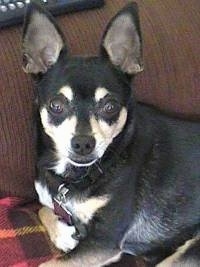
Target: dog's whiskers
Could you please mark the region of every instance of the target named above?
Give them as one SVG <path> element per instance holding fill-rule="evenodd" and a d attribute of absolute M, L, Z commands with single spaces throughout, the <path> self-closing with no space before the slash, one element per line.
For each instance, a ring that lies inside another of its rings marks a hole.
<path fill-rule="evenodd" d="M 96 162 L 94 163 L 97 168 L 102 175 L 103 173 L 103 171 L 100 165 L 100 162 Z"/>

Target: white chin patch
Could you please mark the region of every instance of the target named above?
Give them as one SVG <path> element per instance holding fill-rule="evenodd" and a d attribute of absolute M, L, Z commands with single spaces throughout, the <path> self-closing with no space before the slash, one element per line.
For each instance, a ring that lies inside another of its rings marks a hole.
<path fill-rule="evenodd" d="M 67 166 L 69 163 L 69 162 L 68 158 L 63 157 L 63 159 L 61 156 L 61 158 L 57 160 L 56 165 L 52 168 L 55 172 L 56 174 L 61 175 L 65 171 Z"/>

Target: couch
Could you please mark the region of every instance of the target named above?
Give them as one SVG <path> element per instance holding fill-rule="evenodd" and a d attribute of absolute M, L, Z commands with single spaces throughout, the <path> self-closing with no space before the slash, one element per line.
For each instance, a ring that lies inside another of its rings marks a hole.
<path fill-rule="evenodd" d="M 56 250 L 49 240 L 45 230 L 37 218 L 37 212 L 39 208 L 33 182 L 36 176 L 36 137 L 35 106 L 34 102 L 35 96 L 34 88 L 31 78 L 22 71 L 21 44 L 22 26 L 0 29 L 0 267 L 14 266 L 19 267 L 33 267 L 50 258 L 59 256 L 60 252 Z M 200 0 L 136 0 L 139 4 L 143 39 L 145 70 L 135 78 L 136 89 L 135 94 L 138 100 L 155 106 L 165 112 L 181 118 L 186 118 L 190 120 L 200 120 L 200 36 L 199 32 L 200 26 Z M 124 4 L 131 1 L 123 0 L 106 0 L 104 8 L 60 16 L 57 20 L 68 42 L 69 47 L 72 54 L 97 54 L 101 37 L 107 22 Z M 125 255 L 121 262 L 112 266 L 142 267 L 144 263 L 141 259 Z"/>

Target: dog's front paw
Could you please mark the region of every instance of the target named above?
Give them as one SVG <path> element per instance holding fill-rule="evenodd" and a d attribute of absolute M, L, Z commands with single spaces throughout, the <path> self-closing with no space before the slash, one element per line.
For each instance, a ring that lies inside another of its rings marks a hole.
<path fill-rule="evenodd" d="M 46 262 L 45 262 L 39 265 L 38 267 L 67 267 L 67 265 L 65 261 L 61 261 L 54 259 L 51 260 Z"/>
<path fill-rule="evenodd" d="M 46 207 L 44 207 L 39 211 L 39 215 L 40 219 L 47 230 L 50 238 L 57 248 L 65 252 L 68 252 L 73 249 L 78 245 L 79 241 L 75 239 L 71 236 L 75 235 L 76 229 L 74 226 L 70 226 L 65 223 L 61 221 L 60 221 L 58 216 L 54 214 L 53 210 L 50 209 Z"/>
<path fill-rule="evenodd" d="M 67 260 L 65 258 L 61 258 L 59 259 L 52 259 L 39 265 L 38 267 L 80 267 L 84 266 L 82 264 L 80 265 L 81 264 L 77 265 L 77 264 Z"/>
<path fill-rule="evenodd" d="M 69 252 L 69 251 L 74 249 L 78 244 L 78 241 L 73 238 L 73 234 L 75 234 L 76 230 L 74 226 L 70 226 L 61 221 L 58 220 L 56 223 L 55 232 L 55 236 L 51 237 L 52 242 L 54 243 L 57 248 L 65 252 Z"/>

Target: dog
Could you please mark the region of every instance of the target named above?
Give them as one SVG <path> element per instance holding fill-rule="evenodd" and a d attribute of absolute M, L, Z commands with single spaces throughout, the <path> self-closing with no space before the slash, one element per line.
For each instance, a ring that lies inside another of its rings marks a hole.
<path fill-rule="evenodd" d="M 167 116 L 153 107 L 137 102 L 133 94 L 131 82 L 136 74 L 143 71 L 142 42 L 137 3 L 130 3 L 117 13 L 109 23 L 103 35 L 99 57 L 70 57 L 63 34 L 49 13 L 33 2 L 28 8 L 25 19 L 23 35 L 23 68 L 25 72 L 31 73 L 35 81 L 37 92 L 37 105 L 40 133 L 38 177 L 34 184 L 41 204 L 45 206 L 39 212 L 40 219 L 46 228 L 52 241 L 57 248 L 65 252 L 65 257 L 58 259 L 53 259 L 40 266 L 90 267 L 103 266 L 119 260 L 123 253 L 144 257 L 148 266 L 200 266 L 200 141 L 200 124 Z"/>

